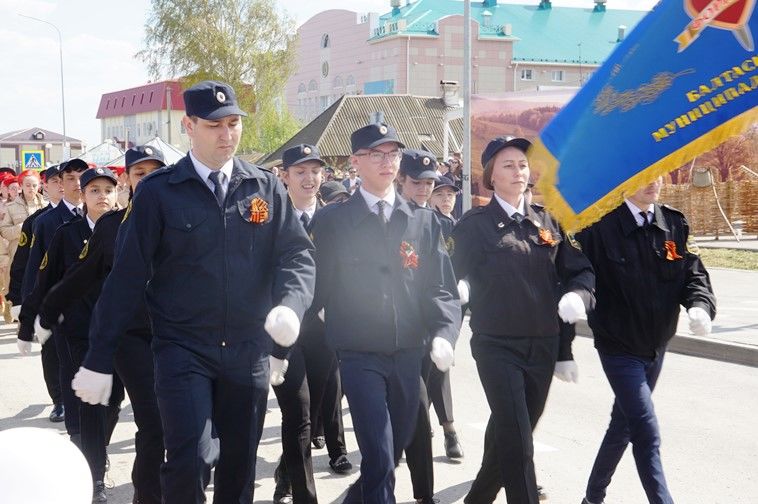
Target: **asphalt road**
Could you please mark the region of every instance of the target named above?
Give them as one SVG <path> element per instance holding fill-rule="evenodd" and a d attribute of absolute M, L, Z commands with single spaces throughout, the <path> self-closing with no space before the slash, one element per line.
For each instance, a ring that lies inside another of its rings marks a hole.
<path fill-rule="evenodd" d="M 703 504 L 758 503 L 758 369 L 669 353 L 655 395 L 655 401 L 663 436 L 662 455 L 667 478 L 676 502 Z M 536 433 L 536 463 L 538 480 L 547 490 L 550 502 L 560 504 L 579 503 L 598 446 L 607 425 L 612 397 L 589 338 L 578 338 L 575 344 L 575 356 L 580 368 L 580 384 L 553 383 L 547 407 Z M 443 504 L 461 502 L 477 472 L 482 452 L 483 432 L 489 413 L 468 344 L 470 333 L 466 326 L 459 343 L 453 377 L 456 423 L 465 454 L 461 463 L 449 463 L 444 455 L 442 430 L 437 426 L 434 441 L 437 496 Z M 13 326 L 4 326 L 0 331 L 0 430 L 23 426 L 43 427 L 63 431 L 62 424 L 51 424 L 47 419 L 50 407 L 42 378 L 37 344 L 32 358 L 17 357 Z M 131 407 L 126 402 L 110 448 L 109 503 L 120 504 L 131 503 L 130 472 L 134 449 Z M 280 414 L 272 392 L 259 457 L 256 502 L 271 502 L 273 491 L 273 471 L 280 453 L 279 426 Z M 348 484 L 356 478 L 359 459 L 346 404 L 345 419 L 350 457 L 357 469 L 352 475 L 339 477 L 329 472 L 326 450 L 314 451 L 314 466 L 320 503 L 339 502 Z M 615 504 L 638 504 L 646 502 L 629 449 L 621 463 L 609 491 L 607 502 Z M 397 502 L 413 502 L 407 467 L 402 463 L 397 472 Z M 44 475 L 30 475 L 38 485 Z M 502 491 L 497 502 L 506 502 Z"/>

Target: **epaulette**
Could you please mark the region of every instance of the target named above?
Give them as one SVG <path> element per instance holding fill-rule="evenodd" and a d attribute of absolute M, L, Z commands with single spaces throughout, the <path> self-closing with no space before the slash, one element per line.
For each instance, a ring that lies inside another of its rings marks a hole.
<path fill-rule="evenodd" d="M 146 175 L 142 178 L 140 182 L 146 181 L 164 175 L 172 173 L 176 165 L 172 164 L 167 166 L 162 167 Z"/>
<path fill-rule="evenodd" d="M 475 215 L 481 214 L 486 210 L 486 206 L 476 206 L 478 207 L 473 207 L 462 215 L 458 222 L 459 223 Z"/>
<path fill-rule="evenodd" d="M 58 228 L 59 229 L 65 228 L 73 225 L 81 220 L 85 219 L 85 217 L 76 215 L 78 216 L 76 216 L 60 225 Z"/>

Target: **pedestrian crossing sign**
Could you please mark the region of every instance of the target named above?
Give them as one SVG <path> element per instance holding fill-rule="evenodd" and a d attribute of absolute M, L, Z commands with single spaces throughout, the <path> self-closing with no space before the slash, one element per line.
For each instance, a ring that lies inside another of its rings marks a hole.
<path fill-rule="evenodd" d="M 45 164 L 44 155 L 44 151 L 40 150 L 30 150 L 26 151 L 22 151 L 22 170 L 31 169 L 39 169 L 44 168 Z"/>

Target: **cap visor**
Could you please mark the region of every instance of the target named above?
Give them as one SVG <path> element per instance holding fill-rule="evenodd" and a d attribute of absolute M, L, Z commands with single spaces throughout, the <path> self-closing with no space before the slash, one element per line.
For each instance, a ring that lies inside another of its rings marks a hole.
<path fill-rule="evenodd" d="M 89 180 L 87 182 L 83 187 L 82 185 L 82 189 L 88 185 L 95 180 L 102 178 L 107 179 L 111 181 L 116 185 L 118 184 L 118 179 L 114 176 L 104 174 L 102 175 L 98 175 L 94 177 L 93 177 Z"/>
<path fill-rule="evenodd" d="M 453 184 L 446 184 L 448 183 L 444 184 L 435 185 L 432 192 L 442 188 L 448 187 L 452 189 L 457 193 L 461 192 L 460 188 L 459 188 Z"/>
<path fill-rule="evenodd" d="M 326 165 L 326 162 L 321 159 L 320 157 L 316 156 L 307 156 L 302 158 L 301 158 L 290 164 L 283 165 L 283 168 L 286 169 L 292 166 L 303 163 L 309 161 L 318 161 L 321 165 L 322 167 Z"/>
<path fill-rule="evenodd" d="M 233 115 L 237 115 L 245 117 L 248 114 L 235 105 L 230 105 L 228 106 L 221 107 L 213 111 L 209 114 L 205 116 L 198 116 L 206 120 L 216 120 Z"/>
<path fill-rule="evenodd" d="M 406 175 L 410 176 L 412 178 L 417 180 L 426 179 L 431 179 L 437 181 L 439 181 L 439 176 L 436 172 L 436 171 L 431 170 L 427 170 L 422 172 L 415 176 L 406 173 Z"/>
<path fill-rule="evenodd" d="M 160 162 L 162 166 L 167 166 L 167 165 L 164 159 L 159 158 L 155 156 L 145 156 L 147 157 L 140 158 L 137 160 L 131 163 L 132 164 L 125 165 L 125 168 L 129 168 L 141 162 L 145 161 L 154 160 Z"/>
<path fill-rule="evenodd" d="M 67 171 L 77 169 L 85 170 L 90 168 L 88 164 L 83 160 L 76 158 L 66 161 L 63 171 Z"/>
<path fill-rule="evenodd" d="M 394 143 L 398 144 L 399 148 L 406 148 L 406 147 L 403 143 L 396 139 L 381 138 L 367 146 L 361 147 L 362 148 L 369 148 L 369 149 L 388 143 Z"/>

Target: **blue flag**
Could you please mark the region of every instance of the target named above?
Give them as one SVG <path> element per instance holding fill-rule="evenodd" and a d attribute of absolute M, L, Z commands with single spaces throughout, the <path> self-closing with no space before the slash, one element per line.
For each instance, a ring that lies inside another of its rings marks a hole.
<path fill-rule="evenodd" d="M 758 59 L 752 39 L 758 24 L 754 10 L 756 0 L 662 0 L 621 43 L 581 90 L 544 129 L 531 151 L 532 165 L 540 171 L 538 186 L 548 208 L 567 230 L 578 230 L 596 221 L 621 203 L 624 195 L 683 165 L 701 153 L 709 151 L 730 137 L 749 129 L 758 119 Z"/>

